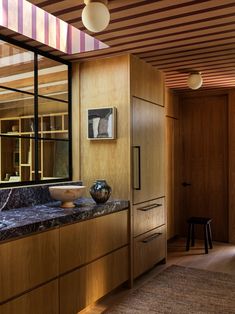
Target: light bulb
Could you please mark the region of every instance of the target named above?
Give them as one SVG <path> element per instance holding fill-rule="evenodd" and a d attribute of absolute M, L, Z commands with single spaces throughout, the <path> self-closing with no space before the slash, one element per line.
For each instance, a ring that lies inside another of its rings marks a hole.
<path fill-rule="evenodd" d="M 82 12 L 82 21 L 84 25 L 89 31 L 94 32 L 100 32 L 104 30 L 108 25 L 110 20 L 110 14 L 108 9 L 105 4 L 104 4 L 100 2 L 89 2 L 84 8 Z"/>
<path fill-rule="evenodd" d="M 201 74 L 201 73 L 197 72 L 199 73 L 191 73 L 188 78 L 187 83 L 189 87 L 190 88 L 194 90 L 198 89 L 202 86 L 203 80 Z"/>

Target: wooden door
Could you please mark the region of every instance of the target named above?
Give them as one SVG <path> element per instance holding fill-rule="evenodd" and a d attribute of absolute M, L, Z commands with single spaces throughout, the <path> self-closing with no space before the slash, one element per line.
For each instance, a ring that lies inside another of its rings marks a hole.
<path fill-rule="evenodd" d="M 212 225 L 213 239 L 219 241 L 228 241 L 228 217 L 227 184 L 228 177 L 227 168 L 227 161 L 228 157 L 227 150 L 227 97 L 224 95 L 216 95 L 214 96 L 207 96 L 182 98 L 180 105 L 180 125 L 181 153 L 181 199 L 180 204 L 181 230 L 185 235 L 186 229 L 186 219 L 191 216 L 198 216 L 211 217 L 213 220 Z M 196 237 L 202 237 L 202 233 L 198 232 Z"/>
<path fill-rule="evenodd" d="M 164 196 L 164 117 L 164 108 L 144 100 L 133 97 L 133 165 L 134 163 L 133 172 L 134 204 L 150 200 Z"/>

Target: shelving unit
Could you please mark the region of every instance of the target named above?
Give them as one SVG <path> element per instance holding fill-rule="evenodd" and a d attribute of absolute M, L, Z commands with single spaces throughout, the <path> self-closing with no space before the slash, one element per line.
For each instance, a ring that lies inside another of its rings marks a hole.
<path fill-rule="evenodd" d="M 6 137 L 2 136 L 0 138 L 0 182 L 5 183 L 7 182 L 6 178 L 10 176 L 10 180 L 19 181 L 28 181 L 33 180 L 35 175 L 34 156 L 34 117 L 30 115 L 28 116 L 12 117 L 0 118 L 0 135 L 10 135 Z M 51 156 L 55 153 L 57 142 L 50 140 L 53 139 L 68 139 L 68 112 L 61 112 L 63 113 L 43 114 L 38 116 L 39 121 L 38 126 L 39 131 L 38 134 L 40 139 L 38 148 L 39 150 L 39 172 L 41 179 L 49 179 L 58 178 L 54 172 L 54 162 Z M 25 136 L 25 138 L 21 138 L 17 136 Z"/>

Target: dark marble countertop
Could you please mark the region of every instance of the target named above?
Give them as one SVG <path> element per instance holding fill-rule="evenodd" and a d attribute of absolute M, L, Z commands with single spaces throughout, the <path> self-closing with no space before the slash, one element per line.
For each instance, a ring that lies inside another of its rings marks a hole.
<path fill-rule="evenodd" d="M 23 236 L 32 234 L 35 232 L 43 231 L 58 226 L 62 226 L 66 224 L 73 223 L 89 219 L 104 215 L 123 210 L 129 207 L 129 202 L 124 200 L 111 200 L 103 204 L 98 205 L 91 199 L 87 198 L 83 198 L 75 201 L 76 207 L 71 209 L 64 209 L 59 207 L 60 202 L 53 202 L 45 204 L 3 211 L 0 212 L 0 241 L 4 241 Z"/>

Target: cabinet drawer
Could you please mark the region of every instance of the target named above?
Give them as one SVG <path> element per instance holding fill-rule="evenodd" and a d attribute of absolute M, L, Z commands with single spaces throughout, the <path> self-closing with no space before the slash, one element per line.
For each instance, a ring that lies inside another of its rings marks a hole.
<path fill-rule="evenodd" d="M 0 305 L 0 313 L 3 314 L 16 314 L 14 313 L 21 314 L 59 314 L 58 286 L 58 280 L 55 280 L 39 288 L 25 294 L 11 301 L 4 304 L 5 305 Z"/>
<path fill-rule="evenodd" d="M 58 229 L 49 231 L 17 240 L 8 242 L 0 245 L 0 302 L 2 302 L 26 291 L 34 287 L 58 276 L 59 256 L 59 232 Z"/>
<path fill-rule="evenodd" d="M 84 308 L 97 300 L 124 282 L 128 280 L 128 247 L 124 247 L 102 258 L 66 275 L 65 275 L 60 278 L 60 314 L 76 314 Z"/>
<path fill-rule="evenodd" d="M 89 220 L 73 224 L 60 229 L 60 274 L 90 262 L 97 258 L 106 254 L 127 244 L 128 242 L 128 209 L 120 212 L 115 213 Z"/>
<path fill-rule="evenodd" d="M 146 271 L 160 261 L 166 257 L 166 226 L 164 225 L 134 239 L 134 277 L 138 276 L 142 273 Z"/>
<path fill-rule="evenodd" d="M 138 236 L 139 235 L 162 225 L 165 224 L 165 210 L 164 201 L 165 201 L 164 197 L 162 198 L 156 199 L 152 201 L 146 202 L 138 205 L 134 205 L 134 236 Z"/>

